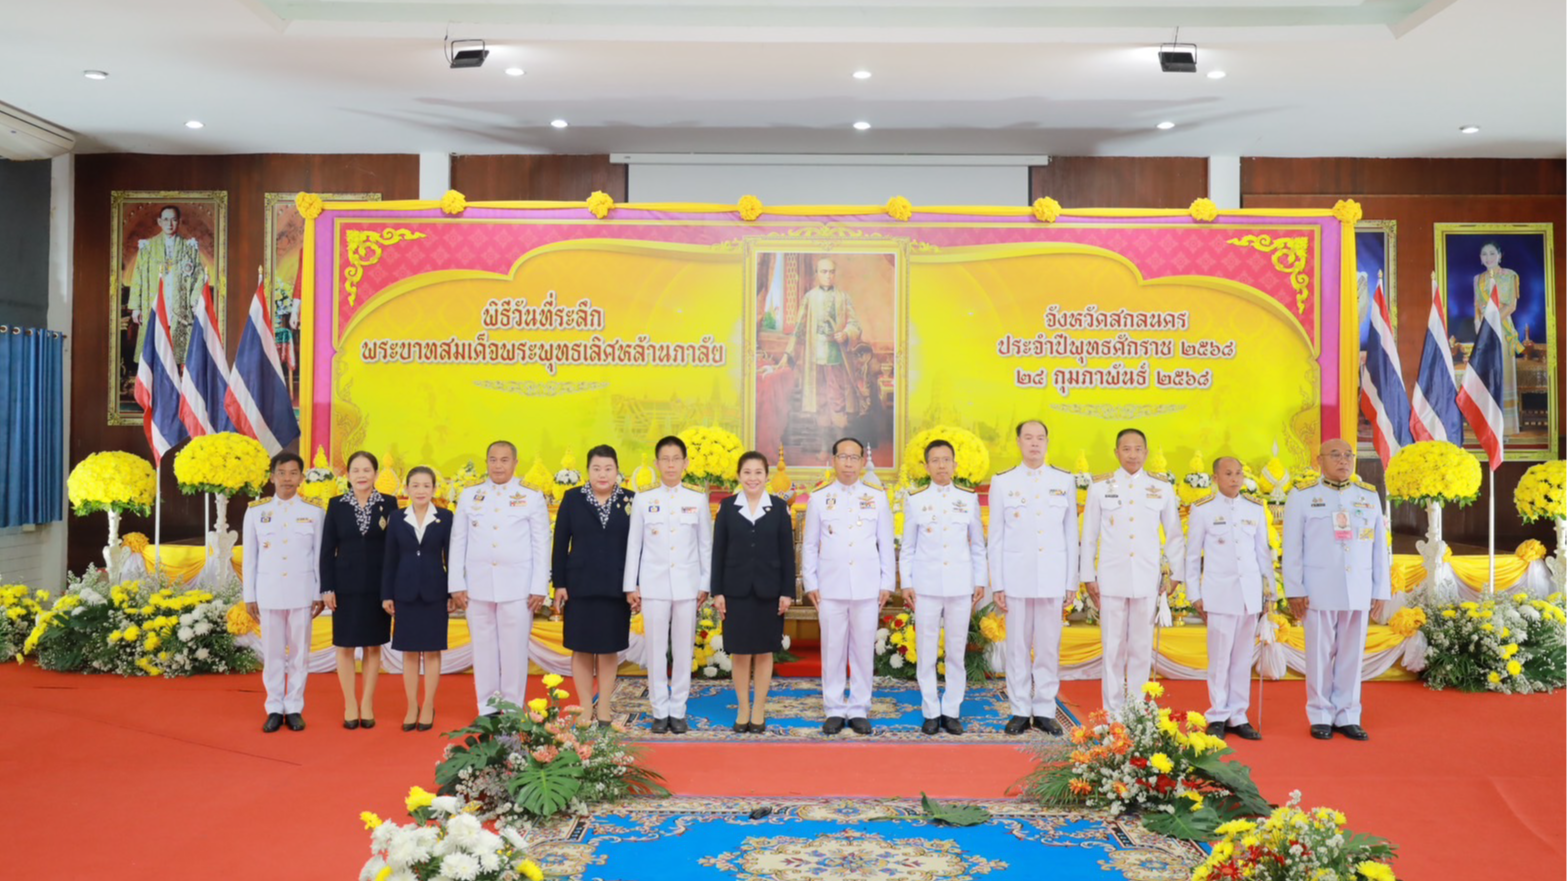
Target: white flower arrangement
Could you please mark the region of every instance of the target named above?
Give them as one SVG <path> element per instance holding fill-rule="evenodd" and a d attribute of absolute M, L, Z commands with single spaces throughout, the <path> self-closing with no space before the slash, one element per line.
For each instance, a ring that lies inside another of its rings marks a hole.
<path fill-rule="evenodd" d="M 454 796 L 435 797 L 416 786 L 411 789 L 406 803 L 414 822 L 405 825 L 383 821 L 373 813 L 363 812 L 360 816 L 370 833 L 371 856 L 359 873 L 361 881 L 409 881 L 420 879 L 446 881 L 540 881 L 544 877 L 539 865 L 526 858 L 527 841 L 513 830 L 503 829 L 498 833 L 487 830 L 470 809 Z"/>
<path fill-rule="evenodd" d="M 1422 631 L 1428 644 L 1424 679 L 1429 688 L 1453 687 L 1466 691 L 1492 691 L 1505 694 L 1525 694 L 1551 691 L 1567 683 L 1567 619 L 1561 594 L 1554 594 L 1541 601 L 1521 592 L 1483 600 L 1428 608 Z"/>
<path fill-rule="evenodd" d="M 561 486 L 568 487 L 576 486 L 582 483 L 582 478 L 579 471 L 571 469 L 561 469 L 555 473 L 554 478 L 555 483 Z"/>

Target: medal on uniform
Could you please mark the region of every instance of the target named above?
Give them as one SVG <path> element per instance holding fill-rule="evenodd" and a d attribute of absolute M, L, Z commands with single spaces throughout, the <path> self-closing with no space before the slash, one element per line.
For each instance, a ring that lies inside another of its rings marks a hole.
<path fill-rule="evenodd" d="M 384 531 L 386 529 L 388 521 L 384 516 L 380 518 L 379 524 L 379 528 Z"/>
<path fill-rule="evenodd" d="M 261 523 L 270 523 L 272 519 L 272 515 L 271 512 L 266 512 L 261 515 L 260 520 Z"/>
<path fill-rule="evenodd" d="M 485 498 L 485 492 L 481 490 L 475 494 L 474 499 L 475 502 L 482 502 Z"/>
<path fill-rule="evenodd" d="M 1350 524 L 1349 512 L 1342 510 L 1333 511 L 1334 538 L 1339 541 L 1349 541 L 1353 536 Z"/>
<path fill-rule="evenodd" d="M 659 513 L 660 507 L 657 503 L 653 503 L 648 506 L 647 511 L 648 514 Z"/>
<path fill-rule="evenodd" d="M 826 498 L 825 505 L 826 509 L 830 511 L 834 509 L 836 504 L 836 495 L 828 495 Z"/>

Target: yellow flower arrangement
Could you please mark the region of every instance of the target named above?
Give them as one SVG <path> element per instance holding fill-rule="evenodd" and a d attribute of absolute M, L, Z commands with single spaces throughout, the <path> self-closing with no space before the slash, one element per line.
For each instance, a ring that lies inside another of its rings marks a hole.
<path fill-rule="evenodd" d="M 440 210 L 447 215 L 457 215 L 465 211 L 467 204 L 465 196 L 456 190 L 448 190 L 442 197 L 440 201 Z"/>
<path fill-rule="evenodd" d="M 1004 641 L 1006 637 L 1005 617 L 993 612 L 984 616 L 980 620 L 979 626 L 982 634 L 993 643 L 998 643 Z"/>
<path fill-rule="evenodd" d="M 1427 621 L 1426 611 L 1419 607 L 1408 607 L 1401 609 L 1392 616 L 1388 623 L 1389 628 L 1395 633 L 1407 639 L 1420 629 Z"/>
<path fill-rule="evenodd" d="M 410 814 L 416 810 L 430 806 L 434 800 L 435 795 L 416 785 L 411 787 L 405 800 L 405 807 Z"/>
<path fill-rule="evenodd" d="M 903 459 L 907 466 L 909 483 L 922 488 L 930 483 L 930 475 L 924 464 L 924 454 L 927 444 L 938 439 L 946 440 L 953 445 L 956 463 L 954 482 L 961 486 L 973 489 L 986 482 L 990 476 L 990 455 L 987 445 L 976 435 L 964 429 L 947 425 L 938 425 L 917 433 L 905 447 Z"/>
<path fill-rule="evenodd" d="M 1035 200 L 1032 206 L 1032 212 L 1036 220 L 1047 223 L 1053 223 L 1062 214 L 1062 207 L 1058 201 L 1049 197 L 1043 197 Z"/>
<path fill-rule="evenodd" d="M 1535 562 L 1544 559 L 1548 554 L 1544 544 L 1535 539 L 1529 539 L 1520 544 L 1514 554 L 1526 564 Z"/>
<path fill-rule="evenodd" d="M 259 495 L 269 479 L 270 458 L 258 440 L 232 432 L 223 432 L 193 438 L 175 457 L 174 474 L 183 493 L 192 494 L 207 492 L 225 496 L 240 494 Z"/>
<path fill-rule="evenodd" d="M 615 205 L 613 198 L 601 191 L 594 191 L 586 201 L 587 208 L 592 215 L 599 219 L 606 218 Z"/>
<path fill-rule="evenodd" d="M 1515 506 L 1524 523 L 1530 523 L 1543 519 L 1558 521 L 1567 520 L 1567 460 L 1554 460 L 1533 465 L 1522 476 L 1515 488 L 1514 495 Z"/>
<path fill-rule="evenodd" d="M 553 475 L 544 464 L 541 457 L 536 456 L 531 466 L 522 479 L 523 484 L 548 494 L 553 483 Z"/>
<path fill-rule="evenodd" d="M 901 222 L 911 219 L 913 212 L 913 207 L 909 200 L 901 196 L 895 196 L 886 203 L 886 213 L 893 219 Z"/>
<path fill-rule="evenodd" d="M 740 199 L 737 206 L 738 212 L 742 220 L 749 222 L 757 220 L 763 212 L 763 204 L 759 198 L 753 195 L 744 195 Z"/>
<path fill-rule="evenodd" d="M 308 221 L 315 220 L 324 211 L 324 202 L 319 195 L 306 192 L 298 192 L 295 198 L 296 209 L 303 218 Z"/>
<path fill-rule="evenodd" d="M 1481 470 L 1477 459 L 1456 445 L 1445 441 L 1423 441 L 1404 446 L 1390 461 L 1385 478 L 1389 498 L 1396 502 L 1408 502 L 1420 505 L 1456 503 L 1461 506 L 1468 505 L 1478 497 L 1481 480 Z"/>
<path fill-rule="evenodd" d="M 739 457 L 745 450 L 738 437 L 733 433 L 721 428 L 706 426 L 698 426 L 679 431 L 678 436 L 687 446 L 688 457 L 687 478 L 695 482 L 730 489 L 737 486 L 737 470 Z"/>
<path fill-rule="evenodd" d="M 235 636 L 240 636 L 259 631 L 259 623 L 249 615 L 244 603 L 238 602 L 229 608 L 226 619 L 227 632 Z"/>
<path fill-rule="evenodd" d="M 68 477 L 67 484 L 68 497 L 76 514 L 80 516 L 99 511 L 134 511 L 145 516 L 149 514 L 156 495 L 156 472 L 146 459 L 127 452 L 109 451 L 90 455 L 77 464 Z"/>
<path fill-rule="evenodd" d="M 122 544 L 131 552 L 138 555 L 142 554 L 150 545 L 150 540 L 145 534 L 138 532 L 132 532 L 125 534 L 122 538 Z"/>
<path fill-rule="evenodd" d="M 1332 210 L 1333 216 L 1344 224 L 1355 224 L 1363 218 L 1363 210 L 1359 203 L 1353 200 L 1338 200 Z"/>
<path fill-rule="evenodd" d="M 1218 209 L 1216 203 L 1207 198 L 1198 198 L 1192 202 L 1189 208 L 1189 213 L 1193 220 L 1200 222 L 1211 222 L 1218 217 Z"/>

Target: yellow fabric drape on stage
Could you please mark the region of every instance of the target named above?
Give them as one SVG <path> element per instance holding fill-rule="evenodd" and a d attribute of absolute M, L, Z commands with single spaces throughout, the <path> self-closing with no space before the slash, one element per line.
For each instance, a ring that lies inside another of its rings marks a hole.
<path fill-rule="evenodd" d="M 175 583 L 193 581 L 204 566 L 206 559 L 206 550 L 204 546 L 188 545 L 168 545 L 162 547 L 161 564 L 164 570 Z M 141 556 L 149 573 L 154 571 L 156 546 L 150 544 L 143 549 Z M 232 554 L 232 562 L 236 576 L 242 577 L 242 546 L 234 546 Z"/>
<path fill-rule="evenodd" d="M 557 621 L 535 620 L 531 636 L 555 654 L 567 654 L 563 641 L 563 623 Z M 322 616 L 312 621 L 311 652 L 332 648 L 332 633 L 330 617 Z M 466 646 L 472 640 L 466 619 L 449 618 L 448 649 Z"/>
<path fill-rule="evenodd" d="M 1155 637 L 1158 655 L 1174 663 L 1197 670 L 1208 668 L 1205 626 L 1189 626 L 1164 628 Z M 1098 626 L 1073 624 L 1063 630 L 1061 650 L 1062 666 L 1075 666 L 1098 660 L 1102 655 L 1101 632 Z M 1384 625 L 1369 625 L 1365 650 L 1368 655 L 1387 651 L 1402 644 L 1405 638 Z M 1303 628 L 1294 625 L 1284 632 L 1280 641 L 1286 646 L 1297 651 L 1304 651 L 1305 644 Z M 1396 665 L 1384 678 L 1413 678 L 1411 674 Z"/>
<path fill-rule="evenodd" d="M 1419 555 L 1401 555 L 1392 556 L 1392 584 L 1394 593 L 1409 591 L 1417 587 L 1427 574 L 1422 559 Z M 1489 578 L 1489 558 L 1481 555 L 1455 556 L 1448 560 L 1459 580 L 1472 589 L 1481 591 Z M 1524 576 L 1529 564 L 1515 554 L 1498 551 L 1496 558 L 1496 590 L 1502 591 L 1508 590 Z"/>

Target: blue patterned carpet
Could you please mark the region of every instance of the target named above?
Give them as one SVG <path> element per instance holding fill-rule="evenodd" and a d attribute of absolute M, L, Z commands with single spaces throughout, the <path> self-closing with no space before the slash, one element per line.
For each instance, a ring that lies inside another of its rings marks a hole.
<path fill-rule="evenodd" d="M 919 819 L 919 800 L 736 799 L 679 797 L 619 805 L 589 817 L 565 819 L 529 833 L 529 855 L 540 863 L 548 877 L 585 881 L 890 881 L 1004 881 L 1008 879 L 1185 881 L 1204 855 L 1197 845 L 1151 835 L 1136 820 L 1120 821 L 1096 814 L 1044 810 L 1015 801 L 977 801 L 994 813 L 988 823 L 971 827 L 938 826 Z M 766 817 L 751 819 L 753 810 L 772 808 Z"/>
<path fill-rule="evenodd" d="M 801 741 L 880 742 L 915 740 L 931 743 L 1021 743 L 1049 736 L 1036 731 L 1012 738 L 1001 730 L 1010 716 L 1010 708 L 1000 687 L 969 688 L 963 705 L 966 734 L 956 737 L 944 734 L 925 736 L 918 731 L 923 719 L 917 682 L 878 677 L 873 688 L 871 719 L 875 732 L 866 738 L 846 730 L 830 738 L 819 731 L 824 717 L 819 678 L 780 678 L 773 681 L 767 704 L 767 731 L 762 734 L 737 734 L 731 729 L 736 717 L 737 699 L 729 680 L 693 681 L 687 705 L 687 735 L 655 735 L 650 731 L 651 717 L 645 678 L 620 678 L 612 703 L 613 714 L 639 739 L 662 741 L 796 742 Z M 1056 718 L 1067 733 L 1079 722 L 1058 700 Z"/>

